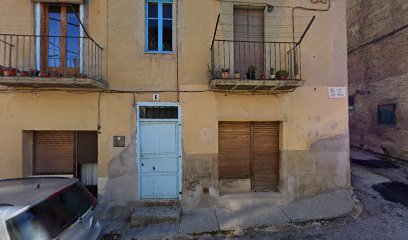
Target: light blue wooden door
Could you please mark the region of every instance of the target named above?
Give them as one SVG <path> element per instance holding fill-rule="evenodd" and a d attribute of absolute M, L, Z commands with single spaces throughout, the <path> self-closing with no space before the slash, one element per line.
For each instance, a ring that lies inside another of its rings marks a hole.
<path fill-rule="evenodd" d="M 179 124 L 176 119 L 175 121 L 148 121 L 140 123 L 140 152 L 141 162 L 140 166 L 141 170 L 141 199 L 175 199 L 179 197 L 179 160 L 180 156 L 179 149 Z"/>

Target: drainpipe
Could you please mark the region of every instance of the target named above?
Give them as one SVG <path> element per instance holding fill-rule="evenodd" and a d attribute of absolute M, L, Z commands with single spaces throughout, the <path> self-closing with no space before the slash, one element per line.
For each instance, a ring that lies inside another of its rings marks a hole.
<path fill-rule="evenodd" d="M 179 104 L 180 100 L 179 81 L 179 15 L 178 17 L 179 9 L 179 0 L 177 0 L 176 3 L 176 70 L 177 92 L 177 101 Z"/>

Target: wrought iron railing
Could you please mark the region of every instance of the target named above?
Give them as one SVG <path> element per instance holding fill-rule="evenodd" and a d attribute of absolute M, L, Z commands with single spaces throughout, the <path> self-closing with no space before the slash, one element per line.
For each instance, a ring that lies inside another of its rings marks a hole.
<path fill-rule="evenodd" d="M 221 14 L 219 14 L 216 23 L 211 48 L 211 59 L 209 68 L 210 76 L 210 82 L 214 79 L 223 79 L 276 80 L 302 80 L 302 65 L 301 48 L 302 42 L 314 21 L 316 16 L 311 16 L 310 20 L 301 34 L 296 42 L 294 32 L 293 34 L 293 41 L 278 40 L 280 33 L 261 33 L 264 26 L 247 24 L 241 25 L 237 24 L 235 25 L 231 24 L 231 16 L 227 16 L 225 23 L 221 23 Z M 235 31 L 234 28 L 243 30 L 243 26 L 250 29 L 244 33 L 241 31 Z M 255 34 L 255 30 L 259 30 L 259 34 Z M 224 28 L 219 31 L 219 25 Z"/>
<path fill-rule="evenodd" d="M 89 37 L 53 36 L 10 34 L 0 34 L 0 66 L 2 69 L 3 76 L 38 77 L 65 77 L 88 78 L 93 79 L 106 85 L 106 80 L 104 80 L 102 69 L 102 54 L 103 48 Z"/>
<path fill-rule="evenodd" d="M 214 40 L 214 44 L 211 48 L 211 68 L 210 70 L 212 79 L 235 79 L 278 80 L 290 79 L 295 80 L 300 80 L 302 72 L 301 65 L 301 45 L 294 42 L 272 42 L 250 41 L 218 40 Z"/>

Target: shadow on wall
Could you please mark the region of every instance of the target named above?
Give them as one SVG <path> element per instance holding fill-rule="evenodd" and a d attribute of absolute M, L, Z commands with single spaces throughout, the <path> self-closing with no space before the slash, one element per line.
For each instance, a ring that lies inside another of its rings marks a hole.
<path fill-rule="evenodd" d="M 98 197 L 100 198 L 98 207 L 98 211 L 101 218 L 111 218 L 126 217 L 131 214 L 131 211 L 136 204 L 138 197 L 138 167 L 136 159 L 137 157 L 137 151 L 136 132 L 131 135 L 131 143 L 119 154 L 111 160 L 109 162 L 107 171 L 108 173 L 108 178 L 101 195 Z"/>

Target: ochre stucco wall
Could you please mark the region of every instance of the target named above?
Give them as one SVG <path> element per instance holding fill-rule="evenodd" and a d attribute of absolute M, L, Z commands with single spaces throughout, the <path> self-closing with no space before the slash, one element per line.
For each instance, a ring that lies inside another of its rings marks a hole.
<path fill-rule="evenodd" d="M 175 53 L 168 55 L 145 54 L 145 39 L 144 0 L 116 0 L 90 1 L 88 21 L 90 35 L 103 47 L 104 78 L 108 80 L 110 90 L 123 91 L 168 91 L 160 93 L 160 102 L 180 102 L 182 108 L 183 154 L 183 202 L 190 207 L 197 207 L 203 197 L 202 187 L 210 187 L 210 199 L 218 196 L 218 121 L 281 121 L 281 149 L 280 192 L 288 199 L 310 196 L 322 191 L 350 186 L 349 166 L 347 98 L 328 99 L 328 86 L 347 87 L 345 8 L 345 1 L 335 0 L 329 12 L 295 12 L 300 15 L 316 16 L 316 20 L 302 44 L 302 67 L 305 85 L 293 92 L 277 95 L 263 95 L 216 93 L 208 90 L 208 65 L 210 60 L 210 47 L 217 15 L 223 9 L 233 6 L 229 3 L 215 0 L 177 0 L 174 8 L 175 24 Z M 38 91 L 18 92 L 0 92 L 0 132 L 3 137 L 0 141 L 0 178 L 22 176 L 23 130 L 97 130 L 99 93 L 82 91 Z M 152 92 L 117 93 L 105 92 L 100 95 L 99 111 L 101 130 L 98 140 L 98 163 L 100 199 L 107 207 L 125 206 L 137 199 L 137 190 L 136 121 L 134 102 L 152 102 Z M 126 148 L 112 148 L 112 138 L 116 135 L 126 135 Z M 295 6 L 299 1 L 271 1 L 270 4 Z M 325 8 L 322 4 L 314 5 L 305 0 L 304 6 Z M 13 31 L 2 26 L 0 32 Z M 290 13 L 286 10 L 282 15 L 290 18 Z M 177 82 L 181 91 L 177 97 Z M 33 25 L 27 25 L 27 29 L 31 29 Z M 26 8 L 33 7 L 29 3 Z"/>

